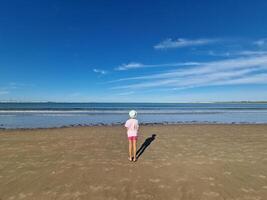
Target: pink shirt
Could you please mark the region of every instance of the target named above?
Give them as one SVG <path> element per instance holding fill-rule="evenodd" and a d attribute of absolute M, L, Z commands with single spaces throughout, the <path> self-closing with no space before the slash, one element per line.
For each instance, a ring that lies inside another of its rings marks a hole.
<path fill-rule="evenodd" d="M 125 126 L 127 129 L 127 133 L 128 137 L 137 136 L 138 132 L 139 125 L 138 124 L 138 120 L 134 119 L 128 119 L 125 124 Z"/>

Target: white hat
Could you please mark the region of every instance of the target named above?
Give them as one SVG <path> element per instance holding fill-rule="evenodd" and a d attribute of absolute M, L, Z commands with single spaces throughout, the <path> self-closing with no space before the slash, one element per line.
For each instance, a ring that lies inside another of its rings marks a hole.
<path fill-rule="evenodd" d="M 130 118 L 135 118 L 137 116 L 137 112 L 135 110 L 131 110 L 129 113 Z"/>

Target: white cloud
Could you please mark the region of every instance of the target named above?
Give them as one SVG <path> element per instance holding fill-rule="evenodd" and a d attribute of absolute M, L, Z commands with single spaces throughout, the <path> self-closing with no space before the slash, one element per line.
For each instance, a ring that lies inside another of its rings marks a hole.
<path fill-rule="evenodd" d="M 169 71 L 162 73 L 154 74 L 145 76 L 133 77 L 125 78 L 124 81 L 133 80 L 140 80 L 142 81 L 134 84 L 125 84 L 122 86 L 114 86 L 113 89 L 132 89 L 155 88 L 159 87 L 176 88 L 180 88 L 197 87 L 222 84 L 245 84 L 247 80 L 251 81 L 248 83 L 261 83 L 267 84 L 267 80 L 263 78 L 267 75 L 267 56 L 265 55 L 263 56 L 259 56 L 241 57 L 233 59 L 227 59 L 205 63 L 201 65 L 184 69 Z M 119 80 L 123 81 L 122 79 Z"/>
<path fill-rule="evenodd" d="M 261 47 L 266 45 L 267 43 L 267 39 L 263 38 L 265 39 L 260 39 L 253 42 L 253 44 L 258 46 Z"/>
<path fill-rule="evenodd" d="M 169 38 L 165 40 L 154 46 L 154 49 L 162 49 L 179 48 L 191 46 L 198 46 L 205 45 L 218 42 L 220 40 L 216 39 L 199 39 L 191 40 L 179 38 L 180 39 L 174 40 Z"/>
<path fill-rule="evenodd" d="M 125 92 L 117 94 L 117 95 L 122 96 L 126 96 L 134 94 L 134 92 L 132 91 L 128 91 L 130 92 Z"/>
<path fill-rule="evenodd" d="M 115 68 L 115 70 L 122 71 L 133 69 L 143 68 L 147 68 L 162 67 L 172 67 L 187 66 L 191 66 L 200 65 L 200 63 L 196 62 L 191 62 L 171 63 L 155 64 L 145 64 L 132 62 L 132 63 L 120 65 L 119 67 Z"/>
<path fill-rule="evenodd" d="M 140 63 L 130 62 L 132 63 L 124 64 L 123 64 L 115 68 L 115 70 L 121 71 L 126 70 L 140 68 L 144 67 L 145 65 Z"/>
<path fill-rule="evenodd" d="M 93 72 L 98 73 L 103 75 L 107 74 L 107 71 L 99 69 L 95 69 L 97 68 L 93 69 Z"/>

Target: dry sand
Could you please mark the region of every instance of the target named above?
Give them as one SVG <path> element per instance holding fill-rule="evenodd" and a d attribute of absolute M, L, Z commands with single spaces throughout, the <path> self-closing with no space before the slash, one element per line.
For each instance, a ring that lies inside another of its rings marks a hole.
<path fill-rule="evenodd" d="M 148 146 L 135 164 L 127 160 L 127 142 L 124 128 L 119 126 L 66 128 L 35 130 L 0 130 L 0 200 L 30 199 L 45 200 L 55 199 L 59 200 L 80 199 L 105 199 L 109 200 L 124 199 L 130 200 L 135 199 L 184 200 L 188 199 L 215 200 L 219 199 L 254 200 L 262 200 L 267 199 L 267 125 L 153 125 L 141 127 L 138 147 L 154 133 L 156 137 Z"/>

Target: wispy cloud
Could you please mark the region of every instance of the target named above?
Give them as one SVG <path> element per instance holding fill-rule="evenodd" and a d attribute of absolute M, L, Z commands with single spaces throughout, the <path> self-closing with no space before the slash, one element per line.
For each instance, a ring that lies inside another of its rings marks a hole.
<path fill-rule="evenodd" d="M 93 72 L 98 73 L 103 75 L 107 74 L 107 71 L 105 70 L 98 69 L 94 68 L 93 71 Z"/>
<path fill-rule="evenodd" d="M 10 93 L 15 90 L 21 89 L 26 87 L 30 87 L 33 85 L 20 83 L 12 82 L 10 82 L 4 85 L 0 86 L 0 95 L 5 95 Z"/>
<path fill-rule="evenodd" d="M 208 86 L 225 85 L 246 84 L 250 84 L 267 83 L 267 73 L 265 74 L 266 73 L 255 74 L 255 72 L 258 72 L 264 70 L 263 66 L 262 68 L 258 67 L 259 68 L 247 69 L 240 70 L 225 72 L 220 72 L 216 74 L 209 74 L 205 75 L 200 78 L 188 79 L 188 81 L 183 81 L 185 82 L 173 84 L 173 89 L 185 89 L 199 87 Z M 267 69 L 266 67 L 265 70 Z"/>
<path fill-rule="evenodd" d="M 255 55 L 257 56 L 241 57 L 231 59 L 227 59 L 216 61 L 204 63 L 200 65 L 184 69 L 174 70 L 161 73 L 144 76 L 133 77 L 129 77 L 128 80 L 131 79 L 139 80 L 139 83 L 130 84 L 126 84 L 118 86 L 114 86 L 113 89 L 138 89 L 163 87 L 170 88 L 188 88 L 205 86 L 218 85 L 230 84 L 261 83 L 267 83 L 267 55 L 261 56 Z M 125 78 L 124 81 L 128 81 Z"/>
<path fill-rule="evenodd" d="M 122 96 L 126 96 L 131 95 L 135 93 L 134 91 L 131 91 L 127 92 L 119 93 L 116 95 Z"/>
<path fill-rule="evenodd" d="M 267 55 L 267 51 L 239 51 L 241 52 L 236 52 L 236 55 L 253 56 L 254 55 Z"/>
<path fill-rule="evenodd" d="M 0 88 L 0 95 L 4 95 L 9 94 L 9 91 L 5 90 L 1 90 Z"/>
<path fill-rule="evenodd" d="M 191 66 L 200 65 L 200 63 L 196 62 L 191 62 L 175 63 L 171 63 L 155 64 L 146 64 L 131 62 L 133 63 L 123 64 L 115 68 L 115 70 L 120 71 L 122 71 L 134 69 L 145 68 L 162 67 L 172 67 L 187 66 Z"/>
<path fill-rule="evenodd" d="M 169 89 L 167 90 L 181 90 L 193 88 L 197 87 L 212 86 L 220 86 L 233 85 L 252 84 L 266 84 L 267 82 L 267 74 L 265 73 L 261 74 L 254 74 L 249 76 L 239 77 L 235 77 L 231 79 L 219 80 L 212 81 L 210 80 L 206 80 L 206 82 L 198 83 L 195 86 L 194 84 L 185 86 L 177 85 L 176 87 L 172 87 Z"/>
<path fill-rule="evenodd" d="M 262 38 L 262 39 L 257 40 L 253 42 L 253 44 L 259 46 L 257 47 L 262 47 L 267 45 L 267 39 L 266 38 Z"/>
<path fill-rule="evenodd" d="M 179 39 L 174 40 L 170 38 L 167 39 L 161 42 L 154 46 L 154 49 L 164 49 L 179 48 L 193 46 L 198 46 L 205 45 L 218 42 L 220 41 L 217 39 L 198 39 L 192 40 L 179 38 Z"/>
<path fill-rule="evenodd" d="M 249 50 L 236 51 L 220 52 L 218 52 L 210 50 L 209 52 L 208 50 L 208 55 L 213 56 L 229 57 L 240 56 L 248 56 L 263 55 L 267 55 L 267 51 L 247 51 Z"/>
<path fill-rule="evenodd" d="M 141 68 L 145 66 L 144 64 L 132 62 L 131 63 L 125 64 L 123 64 L 115 68 L 114 70 L 116 70 L 120 71 L 132 69 Z"/>

